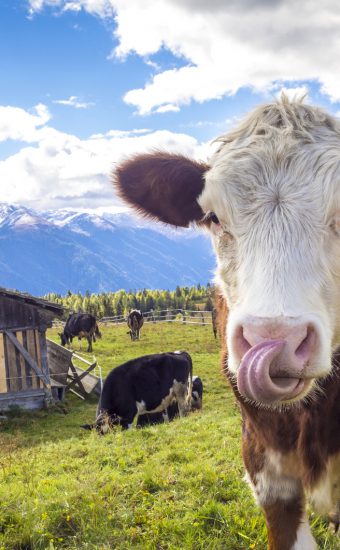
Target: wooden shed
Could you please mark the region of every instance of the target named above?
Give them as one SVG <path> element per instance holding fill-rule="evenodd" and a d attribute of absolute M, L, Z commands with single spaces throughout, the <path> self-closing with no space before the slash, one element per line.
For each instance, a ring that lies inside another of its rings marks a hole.
<path fill-rule="evenodd" d="M 6 410 L 12 406 L 16 406 L 29 409 L 40 408 L 52 401 L 51 385 L 48 364 L 46 337 L 46 329 L 52 326 L 53 319 L 63 314 L 63 306 L 29 295 L 0 288 L 0 410 Z"/>

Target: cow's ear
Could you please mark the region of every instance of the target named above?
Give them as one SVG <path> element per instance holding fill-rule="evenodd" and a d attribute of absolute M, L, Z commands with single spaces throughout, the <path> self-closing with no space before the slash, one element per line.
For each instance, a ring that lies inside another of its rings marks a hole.
<path fill-rule="evenodd" d="M 118 195 L 140 213 L 147 217 L 159 220 L 172 225 L 186 227 L 192 222 L 198 221 L 204 216 L 197 200 L 204 187 L 204 174 L 209 167 L 205 164 L 191 160 L 183 156 L 160 152 L 155 153 L 139 155 L 120 164 L 113 174 L 114 184 Z"/>

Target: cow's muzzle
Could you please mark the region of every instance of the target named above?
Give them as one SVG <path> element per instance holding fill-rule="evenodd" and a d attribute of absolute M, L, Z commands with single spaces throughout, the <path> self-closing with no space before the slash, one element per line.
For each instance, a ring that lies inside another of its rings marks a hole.
<path fill-rule="evenodd" d="M 245 397 L 253 401 L 271 405 L 282 402 L 294 401 L 305 395 L 310 386 L 312 378 L 309 367 L 313 361 L 316 351 L 318 338 L 316 328 L 311 324 L 298 324 L 268 323 L 260 324 L 257 319 L 257 323 L 245 324 L 238 329 L 237 336 L 234 340 L 235 351 L 240 359 L 240 364 L 237 374 L 237 383 L 239 392 Z"/>

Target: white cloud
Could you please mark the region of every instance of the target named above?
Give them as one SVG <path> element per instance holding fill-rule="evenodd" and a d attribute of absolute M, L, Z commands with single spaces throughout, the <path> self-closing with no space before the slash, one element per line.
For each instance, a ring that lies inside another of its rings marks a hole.
<path fill-rule="evenodd" d="M 89 137 L 92 139 L 104 138 L 105 137 L 118 138 L 127 137 L 140 134 L 145 134 L 152 131 L 153 130 L 147 129 L 135 129 L 131 130 L 110 130 L 104 134 L 95 134 Z"/>
<path fill-rule="evenodd" d="M 322 92 L 330 97 L 331 101 L 340 101 L 340 80 L 339 65 L 340 35 L 339 30 L 340 14 L 337 0 L 302 0 L 298 3 L 294 0 L 212 0 L 208 3 L 203 0 L 76 0 L 71 2 L 64 0 L 30 0 L 31 10 L 37 11 L 45 5 L 58 6 L 60 10 L 81 9 L 101 17 L 114 17 L 117 26 L 115 34 L 118 44 L 114 53 L 121 60 L 132 53 L 143 57 L 155 54 L 164 47 L 187 64 L 181 67 L 158 72 L 141 88 L 128 91 L 125 96 L 125 101 L 135 107 L 139 113 L 161 112 L 170 105 L 179 107 L 193 101 L 202 102 L 234 93 L 242 87 L 249 87 L 257 91 L 270 90 L 274 82 L 314 81 L 321 84 Z"/>
<path fill-rule="evenodd" d="M 278 87 L 278 89 L 276 93 L 276 98 L 280 98 L 281 94 L 283 94 L 287 96 L 290 100 L 292 100 L 304 97 L 307 99 L 308 97 L 309 90 L 308 86 L 304 85 L 305 86 L 289 87 L 291 88 L 283 87 Z"/>
<path fill-rule="evenodd" d="M 67 99 L 63 100 L 54 100 L 53 103 L 73 107 L 77 109 L 86 109 L 90 107 L 94 106 L 94 103 L 80 101 L 78 97 L 76 96 L 71 96 Z"/>
<path fill-rule="evenodd" d="M 180 111 L 180 109 L 177 105 L 171 104 L 166 104 L 157 108 L 155 112 L 159 113 L 176 112 Z"/>
<path fill-rule="evenodd" d="M 112 2 L 109 0 L 77 0 L 73 1 L 67 0 L 28 0 L 30 16 L 40 11 L 45 7 L 59 8 L 63 11 L 70 11 L 77 12 L 83 9 L 89 13 L 95 15 L 102 17 L 108 17 L 114 14 Z"/>
<path fill-rule="evenodd" d="M 148 129 L 138 129 L 129 131 L 111 130 L 105 134 L 98 134 L 82 140 L 75 136 L 60 132 L 47 125 L 50 116 L 45 106 L 40 105 L 35 108 L 37 114 L 33 115 L 21 109 L 10 107 L 0 107 L 0 135 L 2 139 L 21 139 L 31 144 L 0 162 L 1 201 L 18 203 L 40 209 L 48 208 L 116 206 L 121 204 L 115 196 L 111 185 L 110 176 L 115 164 L 132 154 L 159 149 L 180 153 L 203 160 L 209 153 L 209 144 L 201 144 L 194 138 L 184 133 L 173 133 L 169 131 L 152 131 Z"/>
<path fill-rule="evenodd" d="M 39 104 L 34 107 L 35 114 L 28 112 L 21 108 L 10 106 L 0 106 L 0 142 L 8 139 L 29 142 L 34 142 L 38 141 L 41 132 L 40 127 L 44 126 L 49 121 L 51 116 L 46 105 Z"/>

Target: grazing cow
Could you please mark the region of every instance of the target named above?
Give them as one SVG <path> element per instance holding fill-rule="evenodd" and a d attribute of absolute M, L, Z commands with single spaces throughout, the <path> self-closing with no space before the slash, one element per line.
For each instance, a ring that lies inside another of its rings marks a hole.
<path fill-rule="evenodd" d="M 165 411 L 161 412 L 149 413 L 138 415 L 137 422 L 137 427 L 142 427 L 150 425 L 158 424 L 170 421 L 174 419 L 179 416 L 179 409 L 176 401 L 167 407 Z M 197 376 L 192 376 L 192 387 L 191 400 L 190 411 L 202 409 L 203 388 L 203 384 L 201 378 Z"/>
<path fill-rule="evenodd" d="M 74 313 L 69 315 L 65 325 L 63 333 L 58 333 L 61 339 L 61 343 L 63 346 L 68 345 L 72 342 L 73 338 L 77 336 L 79 340 L 84 337 L 88 340 L 88 352 L 92 352 L 92 339 L 95 343 L 96 338 L 101 338 L 101 334 L 95 317 L 93 315 L 85 313 Z"/>
<path fill-rule="evenodd" d="M 139 310 L 132 310 L 129 314 L 127 319 L 127 323 L 129 328 L 130 329 L 128 333 L 130 336 L 132 341 L 139 340 L 140 334 L 140 329 L 142 328 L 144 321 L 143 313 Z"/>
<path fill-rule="evenodd" d="M 116 171 L 115 182 L 119 195 L 137 210 L 147 216 L 177 226 L 187 226 L 192 222 L 203 224 L 211 234 L 217 257 L 217 285 L 228 311 L 222 308 L 221 331 L 227 335 L 223 365 L 241 409 L 243 418 L 243 457 L 249 482 L 264 513 L 268 529 L 269 549 L 274 550 L 312 550 L 317 547 L 306 516 L 306 499 L 310 501 L 318 513 L 340 510 L 340 351 L 336 349 L 340 342 L 340 122 L 319 108 L 283 96 L 280 100 L 258 107 L 233 131 L 221 137 L 209 165 L 177 155 L 159 152 L 137 156 L 121 164 Z"/>
<path fill-rule="evenodd" d="M 124 429 L 131 427 L 135 416 L 153 412 L 161 412 L 166 410 L 173 401 L 177 402 L 180 416 L 186 416 L 190 410 L 192 386 L 192 361 L 189 353 L 177 351 L 143 356 L 129 361 L 112 370 L 105 380 L 97 409 L 96 422 L 94 426 L 88 425 L 82 427 L 90 429 L 94 427 L 101 433 L 106 433 L 110 426 L 118 424 Z"/>

